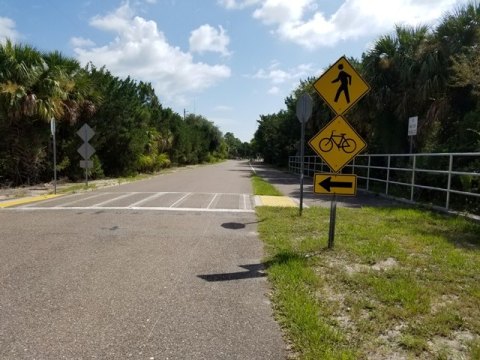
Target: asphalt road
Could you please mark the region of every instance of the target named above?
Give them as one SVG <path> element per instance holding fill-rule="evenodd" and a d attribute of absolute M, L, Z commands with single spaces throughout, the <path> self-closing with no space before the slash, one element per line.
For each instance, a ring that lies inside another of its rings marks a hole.
<path fill-rule="evenodd" d="M 182 170 L 139 182 L 12 209 L 0 209 L 0 359 L 285 359 L 286 353 L 279 326 L 273 319 L 267 284 L 261 265 L 262 245 L 256 233 L 256 218 L 251 206 L 250 169 L 247 162 L 231 162 Z"/>

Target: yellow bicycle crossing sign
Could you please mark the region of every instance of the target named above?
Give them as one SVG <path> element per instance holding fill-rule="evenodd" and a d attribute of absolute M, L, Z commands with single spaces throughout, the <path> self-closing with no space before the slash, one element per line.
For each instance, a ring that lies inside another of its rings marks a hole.
<path fill-rule="evenodd" d="M 326 163 L 334 172 L 338 172 L 359 153 L 366 148 L 367 144 L 346 120 L 341 116 L 337 116 L 309 141 L 310 146 Z"/>

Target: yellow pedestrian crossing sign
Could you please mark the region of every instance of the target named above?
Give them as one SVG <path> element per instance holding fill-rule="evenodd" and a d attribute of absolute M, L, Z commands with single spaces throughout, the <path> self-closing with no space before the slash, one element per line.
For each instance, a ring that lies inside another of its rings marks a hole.
<path fill-rule="evenodd" d="M 337 115 L 344 114 L 370 90 L 368 83 L 362 78 L 344 56 L 333 65 L 314 83 L 314 87 L 318 93 Z"/>
<path fill-rule="evenodd" d="M 367 147 L 366 143 L 347 121 L 341 116 L 337 116 L 309 141 L 310 146 L 326 163 L 335 173 L 339 171 L 359 153 Z"/>

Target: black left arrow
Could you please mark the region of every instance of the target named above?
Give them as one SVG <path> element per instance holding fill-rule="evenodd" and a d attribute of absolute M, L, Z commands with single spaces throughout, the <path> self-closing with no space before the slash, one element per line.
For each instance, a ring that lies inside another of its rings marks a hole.
<path fill-rule="evenodd" d="M 332 179 L 330 176 L 319 183 L 320 187 L 321 186 L 329 192 L 331 192 L 331 188 L 351 188 L 353 187 L 353 183 L 351 182 L 344 182 L 332 181 Z"/>

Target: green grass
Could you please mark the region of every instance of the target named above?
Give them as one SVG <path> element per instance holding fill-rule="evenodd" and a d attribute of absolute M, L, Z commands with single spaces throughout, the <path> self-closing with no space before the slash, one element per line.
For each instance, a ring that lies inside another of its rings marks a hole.
<path fill-rule="evenodd" d="M 144 173 L 126 177 L 121 177 L 117 178 L 118 184 L 127 183 L 142 180 L 150 178 L 160 173 L 162 173 L 162 174 L 166 172 L 166 170 L 162 170 L 162 171 L 155 174 L 144 174 Z"/>
<path fill-rule="evenodd" d="M 480 224 L 463 219 L 415 209 L 401 208 L 384 208 L 338 209 L 334 250 L 327 250 L 329 215 L 329 208 L 307 208 L 300 218 L 297 209 L 258 207 L 259 233 L 265 243 L 267 272 L 274 289 L 272 296 L 277 317 L 301 359 L 384 359 L 396 357 L 411 359 L 478 358 L 480 351 Z"/>
<path fill-rule="evenodd" d="M 261 195 L 278 196 L 282 196 L 283 194 L 279 191 L 272 185 L 260 177 L 256 175 L 252 175 L 251 180 L 252 178 L 252 183 L 254 194 L 255 195 Z"/>
<path fill-rule="evenodd" d="M 84 184 L 75 184 L 70 186 L 59 188 L 57 189 L 57 193 L 62 194 L 71 193 L 79 191 L 88 190 L 92 190 L 96 189 L 96 185 L 94 184 L 90 184 L 87 186 Z"/>

